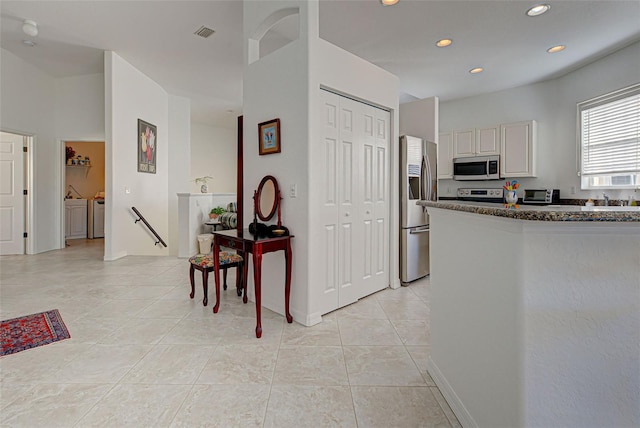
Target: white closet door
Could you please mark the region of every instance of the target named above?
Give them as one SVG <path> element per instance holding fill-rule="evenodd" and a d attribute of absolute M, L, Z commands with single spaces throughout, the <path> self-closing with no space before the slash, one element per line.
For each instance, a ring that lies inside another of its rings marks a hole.
<path fill-rule="evenodd" d="M 365 167 L 363 194 L 361 208 L 366 220 L 362 223 L 365 234 L 363 245 L 364 251 L 364 274 L 360 285 L 361 297 L 365 296 L 385 288 L 389 283 L 389 184 L 390 116 L 389 112 L 366 105 L 365 117 L 364 162 Z"/>
<path fill-rule="evenodd" d="M 321 94 L 322 99 L 323 147 L 321 163 L 324 179 L 323 197 L 320 211 L 323 221 L 321 247 L 324 256 L 322 273 L 324 288 L 320 297 L 323 313 L 348 305 L 367 295 L 386 287 L 389 282 L 389 224 L 389 183 L 390 113 L 382 110 L 323 90 Z"/>
<path fill-rule="evenodd" d="M 338 202 L 338 192 L 337 179 L 338 171 L 339 131 L 338 127 L 340 107 L 340 96 L 321 89 L 320 94 L 322 99 L 321 118 L 323 126 L 322 155 L 319 160 L 323 174 L 323 186 L 317 191 L 322 192 L 322 200 L 318 207 L 322 221 L 319 241 L 321 259 L 317 262 L 324 264 L 320 272 L 323 277 L 320 283 L 324 285 L 322 291 L 316 294 L 320 301 L 319 306 L 322 313 L 326 313 L 339 308 L 338 279 Z"/>
<path fill-rule="evenodd" d="M 363 230 L 360 226 L 361 209 L 359 192 L 362 179 L 360 175 L 360 159 L 362 155 L 361 135 L 362 123 L 362 104 L 347 98 L 340 97 L 338 171 L 337 177 L 338 195 L 338 257 L 339 307 L 345 306 L 358 300 L 360 296 L 358 281 L 361 276 L 361 264 L 358 256 L 362 249 L 359 245 L 362 241 Z"/>

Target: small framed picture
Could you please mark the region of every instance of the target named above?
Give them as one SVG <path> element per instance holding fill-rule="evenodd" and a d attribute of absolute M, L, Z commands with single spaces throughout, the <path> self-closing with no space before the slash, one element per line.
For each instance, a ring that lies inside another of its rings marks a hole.
<path fill-rule="evenodd" d="M 142 120 L 138 118 L 137 146 L 138 160 L 138 172 L 149 173 L 156 174 L 156 154 L 157 150 L 156 145 L 157 130 L 156 126 Z"/>
<path fill-rule="evenodd" d="M 263 122 L 258 125 L 259 129 L 259 155 L 263 155 L 282 152 L 281 151 L 280 119 L 275 119 L 265 122 Z"/>

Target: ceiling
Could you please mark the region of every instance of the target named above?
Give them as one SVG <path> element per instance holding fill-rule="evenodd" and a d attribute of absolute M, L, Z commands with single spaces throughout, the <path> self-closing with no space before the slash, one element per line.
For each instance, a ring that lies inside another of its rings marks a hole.
<path fill-rule="evenodd" d="M 640 40 L 640 1 L 591 1 L 579 0 L 545 1 L 552 6 L 548 13 L 530 19 L 524 12 L 537 1 L 402 0 L 395 6 L 382 6 L 378 0 L 320 0 L 320 37 L 399 76 L 401 102 L 435 96 L 444 101 L 520 86 L 560 76 L 632 43 Z M 242 73 L 243 65 L 242 0 L 164 1 L 13 1 L 1 0 L 0 46 L 55 77 L 61 77 L 103 72 L 103 50 L 112 50 L 171 93 L 192 99 L 192 120 L 217 126 L 233 126 L 242 109 Z M 38 23 L 39 33 L 36 37 L 27 37 L 21 29 L 24 18 Z M 291 31 L 286 22 L 275 30 L 275 38 L 286 39 Z M 216 31 L 207 39 L 192 34 L 203 25 Z M 449 48 L 436 48 L 435 41 L 445 37 L 454 39 Z M 559 43 L 568 46 L 562 53 L 548 54 L 546 49 Z M 478 65 L 486 70 L 473 76 L 468 71 Z M 24 38 L 37 42 L 35 47 L 25 46 Z"/>

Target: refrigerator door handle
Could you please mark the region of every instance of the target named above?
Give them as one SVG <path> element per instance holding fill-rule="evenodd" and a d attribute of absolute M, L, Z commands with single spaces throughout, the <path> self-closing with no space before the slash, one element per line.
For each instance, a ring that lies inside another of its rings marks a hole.
<path fill-rule="evenodd" d="M 432 200 L 433 195 L 432 194 L 432 173 L 430 163 L 427 155 L 423 155 L 423 162 L 426 167 L 425 172 L 426 176 L 423 177 L 423 182 L 426 188 L 425 194 L 426 196 L 424 200 L 428 200 L 428 201 Z"/>
<path fill-rule="evenodd" d="M 421 188 L 419 198 L 422 200 L 426 200 L 428 193 L 427 194 L 428 191 L 426 187 L 425 176 L 427 174 L 427 170 L 428 166 L 426 162 L 426 157 L 423 155 L 422 159 L 420 177 L 420 186 Z"/>
<path fill-rule="evenodd" d="M 408 232 L 411 234 L 415 234 L 426 233 L 430 231 L 429 227 L 424 227 L 426 228 L 418 228 L 412 229 Z"/>

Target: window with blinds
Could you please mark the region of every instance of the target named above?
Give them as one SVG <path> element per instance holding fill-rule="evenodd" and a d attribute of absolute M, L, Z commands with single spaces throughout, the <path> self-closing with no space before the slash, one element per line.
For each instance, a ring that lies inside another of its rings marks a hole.
<path fill-rule="evenodd" d="M 627 88 L 587 101 L 578 104 L 578 111 L 581 164 L 580 172 L 582 189 L 606 188 L 640 188 L 640 83 Z"/>

